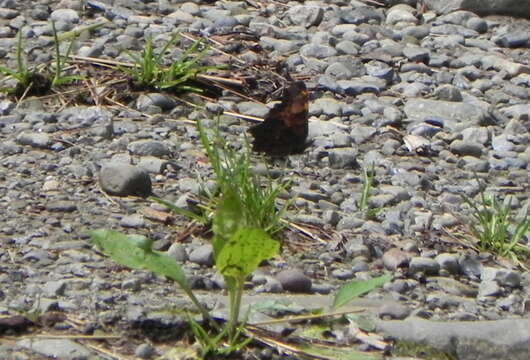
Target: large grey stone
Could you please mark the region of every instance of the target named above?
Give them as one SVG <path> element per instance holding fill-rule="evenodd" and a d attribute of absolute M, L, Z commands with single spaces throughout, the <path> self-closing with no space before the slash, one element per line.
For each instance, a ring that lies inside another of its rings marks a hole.
<path fill-rule="evenodd" d="M 403 321 L 387 321 L 379 320 L 376 324 L 377 330 L 396 338 L 402 340 L 424 343 L 448 353 L 460 360 L 473 360 L 477 359 L 486 360 L 508 359 L 513 360 L 527 360 L 530 353 L 530 319 L 509 319 L 493 321 L 438 322 L 415 318 L 410 318 Z"/>
<path fill-rule="evenodd" d="M 110 163 L 103 166 L 100 172 L 99 181 L 102 190 L 112 195 L 121 196 L 137 195 L 138 196 L 149 196 L 152 192 L 152 187 L 150 178 L 147 172 L 143 169 L 132 165 L 120 163 Z"/>
<path fill-rule="evenodd" d="M 530 17 L 530 2 L 517 0 L 447 0 L 443 1 L 437 0 L 425 0 L 424 3 L 426 4 L 427 8 L 441 14 L 446 14 L 456 10 L 468 10 L 480 15 L 487 15 L 498 14 L 515 16 L 520 17 Z"/>
<path fill-rule="evenodd" d="M 415 98 L 407 101 L 404 107 L 404 111 L 407 116 L 405 121 L 414 123 L 430 119 L 438 119 L 443 120 L 445 127 L 452 131 L 460 131 L 468 127 L 480 125 L 483 126 L 493 124 L 493 121 L 489 113 L 480 107 L 469 103 L 460 103 L 445 101 L 425 99 L 419 99 Z"/>
<path fill-rule="evenodd" d="M 27 338 L 18 342 L 17 346 L 33 351 L 37 353 L 54 359 L 71 360 L 81 360 L 90 359 L 91 353 L 87 348 L 73 341 L 66 339 L 49 339 Z"/>

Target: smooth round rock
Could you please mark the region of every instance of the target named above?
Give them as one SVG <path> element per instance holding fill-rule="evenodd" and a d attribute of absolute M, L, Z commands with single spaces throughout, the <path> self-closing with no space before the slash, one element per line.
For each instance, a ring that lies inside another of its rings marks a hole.
<path fill-rule="evenodd" d="M 389 303 L 382 305 L 378 312 L 378 316 L 382 319 L 389 320 L 400 320 L 404 319 L 408 317 L 411 311 L 408 307 L 399 303 Z"/>
<path fill-rule="evenodd" d="M 193 250 L 189 255 L 189 260 L 200 265 L 207 266 L 213 266 L 214 261 L 213 246 L 210 244 L 206 244 L 198 247 Z"/>
<path fill-rule="evenodd" d="M 311 279 L 306 276 L 303 272 L 297 269 L 288 269 L 280 272 L 276 275 L 276 279 L 280 282 L 284 290 L 292 292 L 303 293 L 308 293 L 311 291 L 312 283 Z"/>
<path fill-rule="evenodd" d="M 421 257 L 415 257 L 411 259 L 409 266 L 410 273 L 416 273 L 421 272 L 428 275 L 437 275 L 440 269 L 440 265 L 434 259 Z"/>
<path fill-rule="evenodd" d="M 102 190 L 109 194 L 119 196 L 140 196 L 145 197 L 152 194 L 152 187 L 151 180 L 148 173 L 143 169 L 132 165 L 120 163 L 110 163 L 103 166 L 99 175 L 99 182 Z"/>

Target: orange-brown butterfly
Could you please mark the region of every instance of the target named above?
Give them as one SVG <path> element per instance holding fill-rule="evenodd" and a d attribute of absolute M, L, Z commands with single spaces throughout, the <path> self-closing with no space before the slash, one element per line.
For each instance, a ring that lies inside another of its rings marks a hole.
<path fill-rule="evenodd" d="M 263 122 L 248 129 L 254 138 L 253 144 L 253 151 L 262 152 L 272 156 L 281 156 L 303 152 L 306 147 L 306 141 L 308 133 L 308 92 L 305 83 L 301 81 L 297 81 L 292 83 L 283 90 L 281 102 L 275 105 L 266 116 Z"/>

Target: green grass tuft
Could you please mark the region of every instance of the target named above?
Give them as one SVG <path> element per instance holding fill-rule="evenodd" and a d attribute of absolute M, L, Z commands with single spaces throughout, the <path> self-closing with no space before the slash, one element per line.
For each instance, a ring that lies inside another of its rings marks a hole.
<path fill-rule="evenodd" d="M 520 264 L 519 256 L 523 255 L 527 258 L 530 253 L 530 248 L 521 241 L 528 235 L 530 228 L 530 220 L 528 217 L 528 209 L 530 205 L 530 201 L 522 207 L 518 216 L 514 216 L 511 206 L 513 198 L 508 196 L 505 201 L 501 201 L 498 196 L 486 193 L 483 189 L 480 191 L 478 203 L 463 194 L 462 196 L 466 204 L 471 208 L 474 221 L 470 223 L 471 232 L 478 241 L 478 246 L 483 250 L 492 251 L 501 256 L 508 257 Z"/>
<path fill-rule="evenodd" d="M 147 38 L 143 49 L 140 54 L 126 51 L 126 54 L 133 60 L 134 64 L 133 68 L 119 67 L 119 69 L 130 76 L 135 86 L 163 90 L 181 91 L 202 92 L 200 88 L 191 84 L 197 75 L 208 70 L 219 68 L 216 66 L 206 66 L 200 65 L 200 61 L 203 60 L 209 48 L 203 44 L 202 40 L 198 40 L 191 45 L 178 59 L 174 61 L 167 67 L 164 65 L 167 63 L 166 54 L 170 48 L 174 46 L 181 38 L 180 33 L 175 33 L 164 45 L 160 51 L 155 51 L 152 38 Z"/>

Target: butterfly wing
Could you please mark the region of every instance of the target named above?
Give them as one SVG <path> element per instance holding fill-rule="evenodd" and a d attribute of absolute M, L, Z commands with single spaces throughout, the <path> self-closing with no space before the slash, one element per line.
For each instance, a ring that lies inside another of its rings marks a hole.
<path fill-rule="evenodd" d="M 304 82 L 294 82 L 289 87 L 284 90 L 281 102 L 275 105 L 268 113 L 263 123 L 253 126 L 249 131 L 254 136 L 253 146 L 253 150 L 259 152 L 264 152 L 270 155 L 277 156 L 281 156 L 301 152 L 305 149 L 305 145 L 308 133 L 308 93 Z"/>

